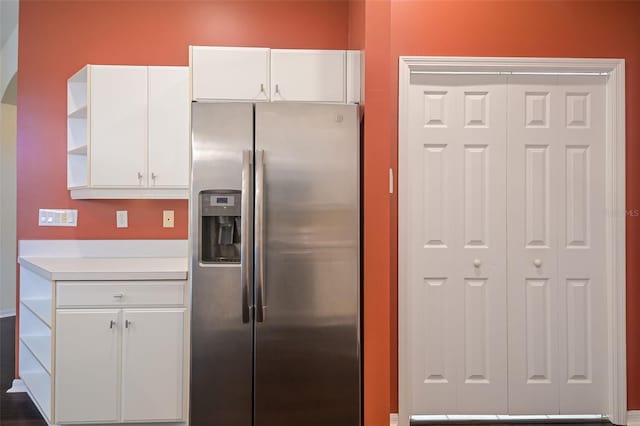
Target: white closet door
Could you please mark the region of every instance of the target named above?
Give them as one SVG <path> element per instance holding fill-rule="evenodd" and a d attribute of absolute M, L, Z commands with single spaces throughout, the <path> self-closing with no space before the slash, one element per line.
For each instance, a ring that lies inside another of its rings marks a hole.
<path fill-rule="evenodd" d="M 600 76 L 582 77 L 558 77 L 558 96 L 561 101 L 560 115 L 564 124 L 560 129 L 563 176 L 557 188 L 560 193 L 561 215 L 558 225 L 558 251 L 559 315 L 562 320 L 559 330 L 560 345 L 559 374 L 560 414 L 605 413 L 607 408 L 607 325 L 607 295 L 605 283 L 605 214 L 605 78 Z"/>
<path fill-rule="evenodd" d="M 509 339 L 509 413 L 515 414 L 598 413 L 604 411 L 606 360 L 594 351 L 594 344 L 606 343 L 604 276 L 604 211 L 604 127 L 603 80 L 599 77 L 515 76 L 509 78 L 508 101 L 508 159 L 507 163 L 508 199 L 507 203 Z"/>
<path fill-rule="evenodd" d="M 409 218 L 409 274 L 410 326 L 408 347 L 412 375 L 411 394 L 411 412 L 425 414 L 452 413 L 507 413 L 506 259 L 505 212 L 506 78 L 499 76 L 454 76 L 414 75 L 412 83 L 410 105 L 408 200 Z"/>

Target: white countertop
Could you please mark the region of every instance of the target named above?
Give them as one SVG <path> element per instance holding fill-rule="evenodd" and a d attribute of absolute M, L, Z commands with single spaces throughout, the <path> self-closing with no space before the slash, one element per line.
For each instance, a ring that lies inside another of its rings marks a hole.
<path fill-rule="evenodd" d="M 163 258 L 154 257 L 122 258 L 74 257 L 20 257 L 18 261 L 20 265 L 49 280 L 55 281 L 66 280 L 186 280 L 188 273 L 188 258 L 175 258 L 171 257 Z"/>

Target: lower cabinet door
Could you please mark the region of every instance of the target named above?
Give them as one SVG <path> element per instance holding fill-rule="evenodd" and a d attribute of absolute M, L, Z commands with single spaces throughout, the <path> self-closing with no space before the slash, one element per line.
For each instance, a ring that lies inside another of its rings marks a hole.
<path fill-rule="evenodd" d="M 166 421 L 183 419 L 184 339 L 185 309 L 124 309 L 123 314 L 123 352 L 122 421 Z"/>
<path fill-rule="evenodd" d="M 56 315 L 55 397 L 55 423 L 88 422 L 114 422 L 119 420 L 118 411 L 120 377 L 119 372 L 120 338 L 119 310 L 102 309 L 98 310 L 57 310 Z"/>

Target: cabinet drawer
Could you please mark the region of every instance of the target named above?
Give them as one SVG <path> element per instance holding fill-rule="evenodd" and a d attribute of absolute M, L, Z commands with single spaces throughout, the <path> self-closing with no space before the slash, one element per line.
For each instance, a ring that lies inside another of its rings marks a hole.
<path fill-rule="evenodd" d="M 57 294 L 56 303 L 57 307 L 90 306 L 124 306 L 157 305 L 185 305 L 185 281 L 142 281 L 136 282 L 106 281 L 78 281 L 66 282 L 62 281 L 57 283 Z"/>

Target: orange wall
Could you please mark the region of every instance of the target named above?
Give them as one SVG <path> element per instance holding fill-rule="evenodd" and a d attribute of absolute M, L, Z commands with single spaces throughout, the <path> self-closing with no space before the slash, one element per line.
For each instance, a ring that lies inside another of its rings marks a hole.
<path fill-rule="evenodd" d="M 142 200 L 120 201 L 110 200 L 72 201 L 66 188 L 66 79 L 85 64 L 115 64 L 188 65 L 188 48 L 189 44 L 344 49 L 347 43 L 348 5 L 346 1 L 210 1 L 206 2 L 174 1 L 47 1 L 23 0 L 20 5 L 18 116 L 18 214 L 17 239 L 121 239 L 187 238 L 188 212 L 187 201 Z M 78 228 L 37 227 L 39 207 L 79 209 Z M 115 229 L 115 212 L 118 208 L 129 210 L 129 229 Z M 175 229 L 161 228 L 162 209 L 175 209 Z"/>
<path fill-rule="evenodd" d="M 187 239 L 188 205 L 186 200 L 71 200 L 66 185 L 66 79 L 85 64 L 111 64 L 188 65 L 188 48 L 190 44 L 215 45 L 260 46 L 280 48 L 304 48 L 343 49 L 347 48 L 348 4 L 346 0 L 307 1 L 250 0 L 236 1 L 116 1 L 112 0 L 74 1 L 22 0 L 20 5 L 19 28 L 19 55 L 17 177 L 18 192 L 17 239 Z M 38 227 L 38 210 L 42 208 L 73 208 L 79 211 L 78 228 Z M 115 229 L 115 210 L 129 210 L 129 228 Z M 175 209 L 175 229 L 162 228 L 162 209 Z"/>
<path fill-rule="evenodd" d="M 366 0 L 364 17 L 365 21 L 364 43 L 365 47 L 365 98 L 364 147 L 363 151 L 364 175 L 364 284 L 364 417 L 366 426 L 384 426 L 389 425 L 391 377 L 389 344 L 390 340 L 390 325 L 396 321 L 390 317 L 390 250 L 391 244 L 389 180 L 388 176 L 392 119 L 390 119 L 392 102 L 391 85 L 392 75 L 389 67 L 390 31 L 390 0 Z"/>
<path fill-rule="evenodd" d="M 323 1 L 162 1 L 116 2 L 112 0 L 81 2 L 22 1 L 20 15 L 20 79 L 18 97 L 18 239 L 71 238 L 187 238 L 187 201 L 71 201 L 66 186 L 66 125 L 66 78 L 86 63 L 187 65 L 189 44 L 246 45 L 301 48 L 365 48 L 366 112 L 364 158 L 365 248 L 364 369 L 366 426 L 388 425 L 388 413 L 397 411 L 397 198 L 387 193 L 387 168 L 397 168 L 397 61 L 398 55 L 543 56 L 621 57 L 627 59 L 627 164 L 639 158 L 640 122 L 633 119 L 640 111 L 640 99 L 635 88 L 639 81 L 640 4 L 605 2 L 519 2 L 375 0 Z M 640 313 L 629 310 L 628 326 L 629 386 L 629 408 L 640 408 L 640 364 L 636 361 L 640 350 Z M 79 209 L 79 228 L 38 228 L 37 207 L 66 207 Z M 635 218 L 628 218 L 627 257 L 632 260 L 640 254 L 640 222 Z M 640 301 L 640 265 L 628 262 L 628 306 Z M 640 187 L 632 184 L 640 177 L 640 172 L 628 167 L 627 208 L 640 208 Z M 130 228 L 116 230 L 113 216 L 116 209 L 129 209 Z M 176 229 L 161 228 L 162 209 L 176 209 Z"/>
<path fill-rule="evenodd" d="M 632 2 L 597 1 L 582 2 L 538 1 L 429 1 L 391 0 L 390 20 L 391 30 L 391 53 L 388 62 L 393 73 L 390 97 L 394 102 L 389 117 L 392 127 L 392 137 L 388 138 L 389 156 L 380 162 L 387 161 L 397 169 L 397 93 L 398 55 L 571 57 L 591 57 L 622 58 L 626 59 L 627 177 L 627 209 L 640 209 L 640 169 L 634 166 L 640 159 L 640 92 L 640 3 Z M 640 409 L 640 311 L 634 308 L 640 303 L 640 263 L 634 260 L 640 256 L 640 218 L 628 217 L 627 222 L 627 291 L 628 403 L 629 409 Z M 391 294 L 380 291 L 378 298 L 388 297 L 392 317 L 390 350 L 392 375 L 397 371 L 397 234 L 397 197 L 391 199 L 392 210 L 390 224 L 392 235 Z M 393 381 L 391 409 L 397 412 L 397 381 Z M 385 105 L 372 105 L 367 101 L 367 114 L 371 114 L 373 108 L 386 111 Z M 379 74 L 388 73 L 387 69 L 380 67 Z M 376 30 L 367 24 L 367 31 Z"/>

